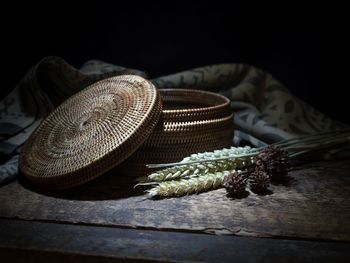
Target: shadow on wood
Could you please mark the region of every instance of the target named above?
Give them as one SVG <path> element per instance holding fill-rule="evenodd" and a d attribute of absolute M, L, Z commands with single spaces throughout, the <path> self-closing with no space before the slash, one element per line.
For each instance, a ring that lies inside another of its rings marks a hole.
<path fill-rule="evenodd" d="M 85 200 L 89 201 L 108 200 L 114 200 L 118 199 L 127 198 L 133 196 L 143 195 L 144 193 L 145 187 L 138 187 L 134 189 L 134 186 L 137 182 L 135 177 L 131 177 L 121 173 L 116 170 L 113 170 L 91 181 L 80 186 L 63 190 L 49 190 L 35 185 L 27 179 L 22 175 L 20 175 L 19 182 L 23 187 L 34 192 L 44 195 L 63 199 L 74 200 Z"/>

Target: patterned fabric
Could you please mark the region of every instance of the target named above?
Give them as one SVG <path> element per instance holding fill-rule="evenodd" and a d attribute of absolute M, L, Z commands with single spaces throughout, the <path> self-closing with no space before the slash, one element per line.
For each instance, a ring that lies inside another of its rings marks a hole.
<path fill-rule="evenodd" d="M 234 140 L 235 144 L 248 143 L 254 146 L 261 146 L 278 141 L 308 134 L 345 128 L 347 126 L 329 118 L 301 100 L 291 94 L 283 85 L 270 74 L 261 70 L 245 64 L 221 64 L 199 68 L 159 78 L 153 80 L 157 87 L 162 88 L 189 88 L 202 89 L 220 93 L 231 99 L 231 108 L 235 113 L 235 127 L 236 131 Z"/>
<path fill-rule="evenodd" d="M 235 114 L 235 133 L 234 144 L 244 144 L 248 143 L 254 146 L 260 146 L 301 135 L 344 128 L 344 125 L 329 118 L 294 96 L 280 83 L 269 74 L 252 66 L 240 64 L 223 64 L 199 68 L 167 76 L 157 78 L 152 80 L 158 88 L 187 88 L 202 89 L 220 93 L 231 99 L 231 106 Z M 47 57 L 31 68 L 13 91 L 0 102 L 0 185 L 15 179 L 18 173 L 18 156 L 21 146 L 40 123 L 52 110 L 70 96 L 94 82 L 109 77 L 124 74 L 134 74 L 147 77 L 144 72 L 113 65 L 100 61 L 89 61 L 79 70 L 74 68 L 58 57 Z"/>

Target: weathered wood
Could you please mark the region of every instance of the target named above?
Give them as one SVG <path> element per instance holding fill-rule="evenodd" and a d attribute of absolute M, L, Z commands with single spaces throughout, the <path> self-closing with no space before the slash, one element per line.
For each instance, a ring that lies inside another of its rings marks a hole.
<path fill-rule="evenodd" d="M 230 236 L 218 236 L 198 234 L 126 229 L 47 223 L 33 222 L 17 220 L 6 220 L 0 220 L 0 261 L 5 262 L 13 262 L 17 260 L 21 262 L 74 262 L 111 262 L 116 259 L 129 262 L 139 260 L 145 261 L 200 262 L 347 262 L 350 243 L 334 242 L 324 242 L 251 238 Z"/>
<path fill-rule="evenodd" d="M 221 189 L 191 196 L 159 200 L 148 200 L 145 195 L 131 196 L 138 193 L 132 189 L 132 184 L 123 181 L 122 177 L 107 175 L 99 180 L 80 188 L 61 193 L 39 193 L 17 182 L 12 183 L 0 188 L 0 218 L 17 218 L 29 220 L 41 220 L 114 226 L 135 227 L 155 229 L 168 229 L 190 231 L 200 231 L 208 233 L 245 235 L 252 236 L 271 236 L 350 241 L 350 162 L 347 160 L 339 162 L 327 162 L 310 164 L 306 169 L 290 172 L 290 179 L 285 185 L 272 185 L 270 194 L 261 196 L 250 193 L 244 198 L 233 200 L 225 196 L 225 190 Z"/>

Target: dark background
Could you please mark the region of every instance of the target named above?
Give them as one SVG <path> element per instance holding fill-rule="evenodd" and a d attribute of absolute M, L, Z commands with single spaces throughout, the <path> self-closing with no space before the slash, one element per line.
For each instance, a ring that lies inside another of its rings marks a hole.
<path fill-rule="evenodd" d="M 2 54 L 3 70 L 1 96 L 5 95 L 21 78 L 28 68 L 45 56 L 52 55 L 60 56 L 75 67 L 79 67 L 88 59 L 99 59 L 116 64 L 146 71 L 151 77 L 155 77 L 209 64 L 230 62 L 247 63 L 268 71 L 288 87 L 292 92 L 320 110 L 337 119 L 349 123 L 348 80 L 349 44 L 346 40 L 349 34 L 348 19 L 348 10 L 342 6 L 303 8 L 292 6 L 243 5 L 239 2 L 232 1 L 230 5 L 214 1 L 206 3 L 193 1 L 183 4 L 171 4 L 167 2 L 162 5 L 156 1 L 150 1 L 142 5 L 136 2 L 125 4 L 96 1 L 85 1 L 80 4 L 58 2 L 36 3 L 14 3 L 2 8 Z"/>

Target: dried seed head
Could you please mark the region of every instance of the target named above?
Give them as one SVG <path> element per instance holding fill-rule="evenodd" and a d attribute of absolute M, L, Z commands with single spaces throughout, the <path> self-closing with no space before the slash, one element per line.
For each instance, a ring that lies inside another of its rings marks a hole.
<path fill-rule="evenodd" d="M 286 151 L 274 146 L 268 146 L 259 153 L 256 158 L 256 165 L 259 170 L 263 171 L 269 175 L 274 180 L 278 180 L 286 176 L 288 172 L 288 168 L 289 164 L 288 159 L 288 154 Z"/>
<path fill-rule="evenodd" d="M 249 184 L 250 188 L 253 192 L 260 193 L 266 191 L 269 186 L 269 185 L 271 178 L 266 172 L 257 168 L 250 174 L 249 179 Z"/>
<path fill-rule="evenodd" d="M 234 171 L 234 172 L 224 178 L 223 185 L 229 195 L 236 195 L 241 193 L 245 190 L 247 183 L 247 181 L 246 176 L 245 176 L 240 172 Z"/>

